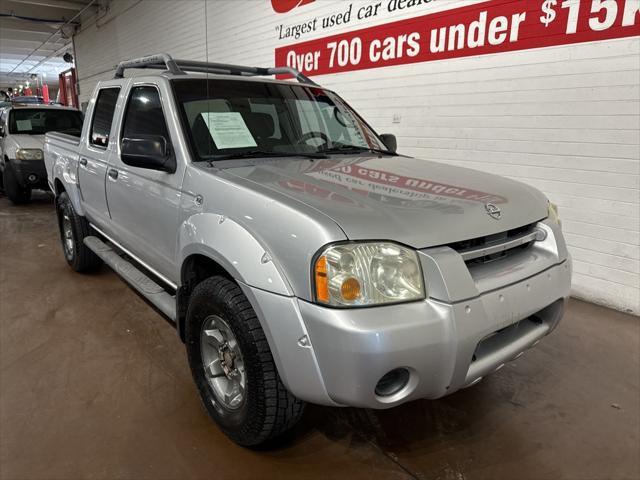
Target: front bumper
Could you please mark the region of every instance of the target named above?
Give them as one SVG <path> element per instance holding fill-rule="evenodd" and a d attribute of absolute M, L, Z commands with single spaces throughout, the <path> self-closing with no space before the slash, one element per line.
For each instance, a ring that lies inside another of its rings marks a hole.
<path fill-rule="evenodd" d="M 244 286 L 262 322 L 283 382 L 296 397 L 315 403 L 372 408 L 388 408 L 415 399 L 441 397 L 472 384 L 517 357 L 554 329 L 562 317 L 565 300 L 570 294 L 571 263 L 558 228 L 546 226 L 549 234 L 546 240 L 504 264 L 485 266 L 473 271 L 455 259 L 456 253 L 449 249 L 437 249 L 421 252 L 426 275 L 430 280 L 430 297 L 423 301 L 398 305 L 355 309 L 334 309 Z M 386 396 L 376 395 L 376 386 L 384 375 L 395 369 L 406 369 L 409 373 L 408 383 L 398 391 Z M 467 272 L 464 278 L 461 268 Z"/>
<path fill-rule="evenodd" d="M 326 390 L 333 401 L 344 405 L 373 408 L 386 408 L 417 398 L 438 398 L 472 384 L 516 357 L 554 329 L 562 316 L 564 299 L 569 294 L 570 267 L 568 260 L 524 281 L 457 304 L 448 304 L 431 300 L 405 305 L 347 311 L 332 310 L 300 301 L 300 310 L 314 348 Z M 406 368 L 411 375 L 406 387 L 393 395 L 383 398 L 375 394 L 376 385 L 385 374 L 397 368 Z"/>
<path fill-rule="evenodd" d="M 48 190 L 49 188 L 44 160 L 12 160 L 11 162 L 17 177 L 18 181 L 22 187 L 28 187 L 36 189 L 41 189 Z"/>

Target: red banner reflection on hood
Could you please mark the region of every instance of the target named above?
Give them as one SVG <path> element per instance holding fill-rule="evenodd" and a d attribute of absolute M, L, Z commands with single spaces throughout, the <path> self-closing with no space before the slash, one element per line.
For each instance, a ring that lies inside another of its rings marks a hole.
<path fill-rule="evenodd" d="M 497 195 L 480 191 L 473 190 L 462 187 L 435 182 L 425 179 L 409 177 L 393 174 L 386 171 L 368 168 L 358 165 L 348 165 L 333 169 L 349 176 L 375 183 L 393 186 L 423 193 L 427 193 L 477 202 L 505 203 L 507 201 L 504 197 Z"/>

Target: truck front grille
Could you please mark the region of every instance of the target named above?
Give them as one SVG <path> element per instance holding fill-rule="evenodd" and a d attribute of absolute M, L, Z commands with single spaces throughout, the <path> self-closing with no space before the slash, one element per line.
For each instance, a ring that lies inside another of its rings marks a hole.
<path fill-rule="evenodd" d="M 461 255 L 468 266 L 485 263 L 501 259 L 519 252 L 532 246 L 535 241 L 544 239 L 545 232 L 537 228 L 535 223 L 499 233 L 482 237 L 475 238 L 449 244 L 449 247 L 455 250 Z"/>

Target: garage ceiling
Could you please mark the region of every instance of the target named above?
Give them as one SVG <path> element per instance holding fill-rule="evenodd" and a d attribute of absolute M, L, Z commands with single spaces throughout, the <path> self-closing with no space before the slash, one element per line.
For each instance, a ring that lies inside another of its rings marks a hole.
<path fill-rule="evenodd" d="M 70 64 L 63 62 L 62 55 L 68 51 L 72 54 L 71 36 L 81 19 L 94 14 L 100 2 L 96 0 L 0 0 L 0 83 L 8 83 L 8 79 L 17 79 L 36 73 L 54 75 L 69 68 Z"/>

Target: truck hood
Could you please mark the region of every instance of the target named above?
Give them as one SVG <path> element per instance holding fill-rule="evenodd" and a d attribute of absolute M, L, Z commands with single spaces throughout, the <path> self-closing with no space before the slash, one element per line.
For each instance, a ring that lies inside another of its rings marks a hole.
<path fill-rule="evenodd" d="M 33 149 L 43 149 L 45 136 L 43 135 L 36 135 L 16 134 L 12 134 L 11 139 L 18 148 Z"/>
<path fill-rule="evenodd" d="M 520 182 L 474 170 L 408 157 L 380 157 L 376 155 L 353 158 L 341 156 L 314 161 L 289 158 L 230 161 L 215 165 L 230 175 L 244 179 L 278 193 L 293 201 L 290 206 L 295 209 L 295 202 L 301 202 L 333 219 L 351 240 L 392 240 L 417 248 L 424 248 L 502 232 L 538 221 L 547 216 L 547 199 L 541 192 Z M 499 219 L 492 217 L 487 210 L 489 203 L 502 211 Z"/>

